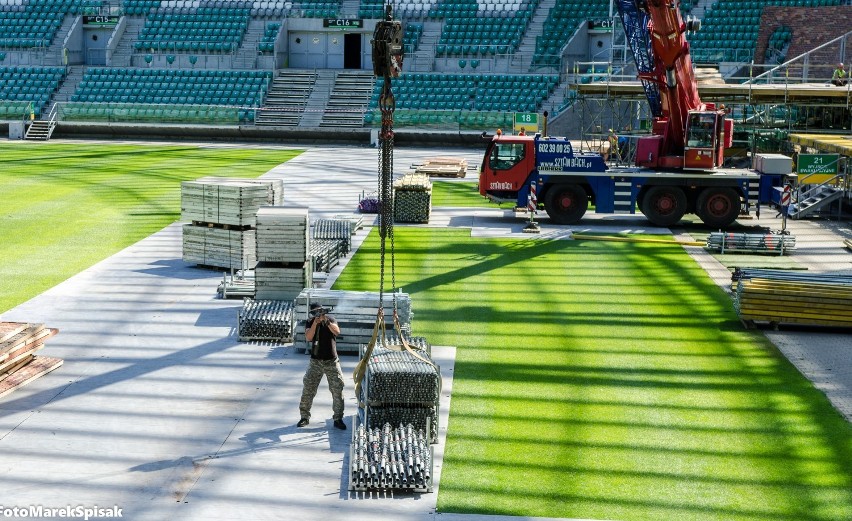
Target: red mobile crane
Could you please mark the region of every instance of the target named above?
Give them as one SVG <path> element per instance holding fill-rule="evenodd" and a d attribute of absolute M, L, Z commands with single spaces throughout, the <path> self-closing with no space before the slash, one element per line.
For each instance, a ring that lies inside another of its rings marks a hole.
<path fill-rule="evenodd" d="M 654 120 L 651 135 L 640 137 L 637 145 L 636 166 L 610 168 L 597 153 L 577 152 L 566 138 L 496 135 L 491 138 L 482 162 L 479 183 L 479 193 L 495 202 L 514 202 L 517 207 L 526 207 L 535 183 L 538 201 L 542 201 L 551 221 L 558 224 L 573 224 L 580 220 L 592 202 L 596 213 L 636 213 L 637 208 L 655 225 L 669 226 L 679 221 L 685 213 L 696 213 L 707 226 L 718 228 L 727 226 L 759 202 L 770 202 L 772 187 L 784 182 L 780 176 L 760 174 L 752 170 L 723 168 L 724 148 L 731 146 L 733 125 L 720 108 L 700 101 L 685 34 L 701 25 L 695 19 L 684 22 L 679 11 L 679 0 L 615 0 Z"/>
<path fill-rule="evenodd" d="M 649 97 L 654 113 L 652 135 L 640 138 L 637 144 L 636 164 L 643 167 L 669 169 L 694 169 L 707 170 L 722 166 L 725 149 L 732 145 L 733 121 L 725 119 L 725 112 L 710 103 L 703 103 L 699 96 L 686 36 L 687 30 L 697 30 L 700 25 L 696 19 L 684 22 L 679 9 L 679 0 L 618 0 L 617 6 L 639 69 L 638 78 L 646 85 L 655 85 L 659 96 L 659 104 L 653 95 Z M 650 70 L 643 66 L 645 58 L 636 56 L 649 41 L 654 65 Z M 646 23 L 645 32 L 635 25 Z"/>

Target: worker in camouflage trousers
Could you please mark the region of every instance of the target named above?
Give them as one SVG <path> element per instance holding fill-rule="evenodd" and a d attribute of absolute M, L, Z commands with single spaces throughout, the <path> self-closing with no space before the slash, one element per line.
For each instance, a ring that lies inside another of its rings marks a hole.
<path fill-rule="evenodd" d="M 302 427 L 308 424 L 310 420 L 312 403 L 323 375 L 326 376 L 333 401 L 333 426 L 344 431 L 347 427 L 343 421 L 344 402 L 343 397 L 344 380 L 336 348 L 336 338 L 340 333 L 340 329 L 335 318 L 328 314 L 328 310 L 313 302 L 310 307 L 311 317 L 306 324 L 306 340 L 311 343 L 311 353 L 308 367 L 303 380 L 303 390 L 299 406 L 301 417 L 296 427 Z"/>

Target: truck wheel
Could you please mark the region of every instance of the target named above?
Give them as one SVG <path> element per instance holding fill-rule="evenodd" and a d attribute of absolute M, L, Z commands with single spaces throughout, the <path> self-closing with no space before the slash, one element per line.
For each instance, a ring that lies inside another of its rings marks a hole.
<path fill-rule="evenodd" d="M 727 226 L 734 222 L 739 214 L 741 209 L 741 203 L 739 194 L 733 189 L 728 187 L 721 187 L 717 188 L 706 188 L 699 196 L 696 203 L 696 213 L 702 221 L 708 226 L 714 228 L 722 228 Z"/>
<path fill-rule="evenodd" d="M 547 213 L 552 221 L 557 224 L 573 224 L 581 220 L 588 207 L 588 197 L 582 186 L 570 184 L 568 185 L 557 185 L 552 187 L 548 190 L 545 202 L 545 208 Z"/>
<path fill-rule="evenodd" d="M 647 191 L 640 207 L 645 216 L 655 225 L 667 227 L 676 223 L 682 218 L 686 211 L 687 203 L 687 197 L 681 189 L 676 187 L 654 186 Z"/>

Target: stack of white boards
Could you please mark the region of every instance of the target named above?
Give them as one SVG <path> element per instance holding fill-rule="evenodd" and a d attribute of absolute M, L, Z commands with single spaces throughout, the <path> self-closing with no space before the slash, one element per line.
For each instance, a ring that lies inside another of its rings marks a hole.
<path fill-rule="evenodd" d="M 279 180 L 266 180 L 206 177 L 193 181 L 186 181 L 181 184 L 181 200 L 182 220 L 192 222 L 183 226 L 183 258 L 186 262 L 213 267 L 246 269 L 254 267 L 256 262 L 255 247 L 256 238 L 254 229 L 257 209 L 283 199 L 283 183 Z"/>
<path fill-rule="evenodd" d="M 310 260 L 309 213 L 307 208 L 269 207 L 258 209 L 256 216 L 257 226 L 257 240 L 256 245 L 258 262 L 255 273 L 256 298 L 264 300 L 293 300 L 303 289 L 312 287 L 312 268 Z"/>
<path fill-rule="evenodd" d="M 42 324 L 36 324 L 13 322 L 0 322 L 0 397 L 4 396 L 57 368 L 63 364 L 63 359 L 45 356 L 35 356 L 36 352 L 44 347 L 44 341 L 56 334 L 59 330 L 47 328 Z"/>
<path fill-rule="evenodd" d="M 305 326 L 309 316 L 310 305 L 315 303 L 330 310 L 330 314 L 336 319 L 341 332 L 336 341 L 338 353 L 358 353 L 361 345 L 369 342 L 372 337 L 379 307 L 379 292 L 342 291 L 319 288 L 310 288 L 301 292 L 295 299 L 294 314 L 295 333 L 294 338 L 294 349 L 307 352 L 310 348 L 305 338 Z M 382 301 L 385 327 L 388 334 L 394 332 L 393 316 L 394 298 L 401 327 L 405 333 L 410 333 L 412 317 L 410 295 L 399 292 L 394 294 L 387 293 L 383 295 Z"/>

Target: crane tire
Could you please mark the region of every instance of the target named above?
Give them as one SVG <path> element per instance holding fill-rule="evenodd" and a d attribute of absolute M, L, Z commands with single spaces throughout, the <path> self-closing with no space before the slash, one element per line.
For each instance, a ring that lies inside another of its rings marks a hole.
<path fill-rule="evenodd" d="M 658 226 L 664 227 L 668 227 L 677 223 L 683 216 L 686 212 L 688 202 L 685 194 L 682 189 L 678 187 L 660 186 L 654 186 L 649 188 L 642 200 L 641 209 L 649 221 Z"/>
<path fill-rule="evenodd" d="M 588 196 L 586 192 L 582 186 L 574 184 L 563 184 L 553 186 L 548 190 L 545 200 L 545 209 L 552 222 L 559 224 L 573 224 L 580 221 L 585 213 L 589 205 Z"/>
<path fill-rule="evenodd" d="M 741 207 L 741 202 L 739 194 L 733 188 L 727 187 L 712 187 L 704 190 L 698 197 L 696 203 L 696 213 L 705 225 L 712 228 L 723 228 L 728 226 L 734 222 L 740 213 Z"/>

